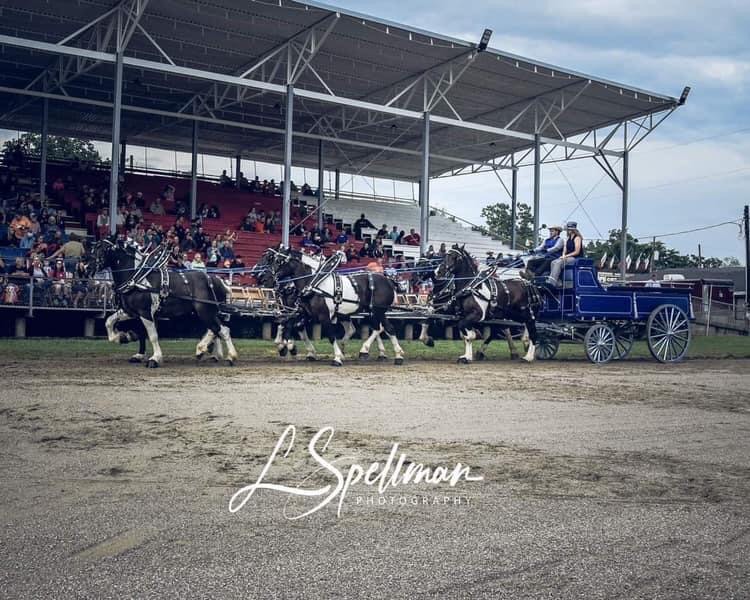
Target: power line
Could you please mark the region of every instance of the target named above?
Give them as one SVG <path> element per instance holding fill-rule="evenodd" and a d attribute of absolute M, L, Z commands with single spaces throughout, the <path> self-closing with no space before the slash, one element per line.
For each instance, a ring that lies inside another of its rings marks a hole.
<path fill-rule="evenodd" d="M 596 224 L 589 214 L 587 210 L 584 208 L 583 203 L 579 198 L 575 190 L 570 181 L 561 168 L 558 163 L 554 163 L 560 173 L 563 177 L 567 183 L 572 193 L 575 198 L 579 208 L 583 211 L 589 221 L 596 231 L 600 237 L 602 234 Z M 566 217 L 566 221 L 568 220 Z"/>
<path fill-rule="evenodd" d="M 750 171 L 750 166 L 737 169 L 709 174 L 691 178 L 687 178 L 643 187 L 634 188 L 630 191 L 635 192 L 646 190 L 655 189 L 664 187 L 708 179 L 721 176 L 731 175 L 746 171 Z M 608 198 L 606 197 L 620 196 L 616 193 L 606 194 L 598 196 L 594 196 L 593 199 Z"/>
<path fill-rule="evenodd" d="M 735 225 L 741 228 L 742 219 L 737 219 L 699 227 L 691 229 L 662 234 L 638 235 L 628 232 L 635 240 L 643 240 L 653 238 L 659 239 L 669 237 L 681 235 L 703 231 L 721 227 L 728 225 Z M 587 238 L 587 241 L 600 241 L 607 242 L 611 241 L 611 238 Z M 619 237 L 616 243 L 619 244 Z"/>
<path fill-rule="evenodd" d="M 711 225 L 681 231 L 655 235 L 639 236 L 636 239 L 655 238 L 662 238 L 675 236 L 708 230 L 728 225 L 736 225 L 741 227 L 741 219 L 731 221 L 727 221 Z"/>
<path fill-rule="evenodd" d="M 732 136 L 741 133 L 750 132 L 750 127 L 746 127 L 739 129 L 720 133 L 693 139 L 666 146 L 660 147 L 650 148 L 639 153 L 639 155 L 676 148 L 694 144 L 715 139 Z"/>

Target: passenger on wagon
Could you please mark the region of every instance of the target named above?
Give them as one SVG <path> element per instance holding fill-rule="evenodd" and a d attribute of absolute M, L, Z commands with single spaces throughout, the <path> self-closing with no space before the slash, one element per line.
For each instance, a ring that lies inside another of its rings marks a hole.
<path fill-rule="evenodd" d="M 561 237 L 562 227 L 554 225 L 549 227 L 549 237 L 538 246 L 534 250 L 535 257 L 530 259 L 527 264 L 526 270 L 521 271 L 520 275 L 526 279 L 531 279 L 535 276 L 540 276 L 550 271 L 551 263 L 562 255 L 563 249 L 563 241 Z"/>
<path fill-rule="evenodd" d="M 577 228 L 577 222 L 570 221 L 566 225 L 566 231 L 567 237 L 561 258 L 553 260 L 551 264 L 550 280 L 553 285 L 559 284 L 560 277 L 566 265 L 574 264 L 577 258 L 582 258 L 585 254 L 583 242 L 583 238 Z"/>

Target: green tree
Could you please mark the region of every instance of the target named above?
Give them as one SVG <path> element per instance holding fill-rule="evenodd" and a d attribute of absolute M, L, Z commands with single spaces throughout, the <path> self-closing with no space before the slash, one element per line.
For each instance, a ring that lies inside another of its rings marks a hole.
<path fill-rule="evenodd" d="M 643 243 L 629 234 L 627 238 L 628 253 L 633 261 L 637 261 L 639 257 L 650 258 L 655 253 L 657 257 L 654 267 L 660 269 L 694 267 L 699 267 L 701 263 L 698 256 L 690 254 L 684 255 L 675 249 L 668 247 L 661 241 Z M 609 230 L 609 236 L 607 240 L 590 241 L 586 246 L 586 252 L 589 257 L 599 260 L 606 252 L 608 265 L 614 255 L 616 266 L 619 262 L 620 252 L 620 229 Z M 701 260 L 704 268 L 715 268 L 727 265 L 727 261 L 732 258 L 722 259 L 711 257 L 706 257 Z M 631 263 L 631 270 L 635 268 Z M 737 259 L 733 259 L 738 263 Z"/>
<path fill-rule="evenodd" d="M 48 136 L 48 160 L 78 160 L 88 162 L 103 162 L 99 153 L 91 141 L 61 136 Z M 34 133 L 24 133 L 17 139 L 6 141 L 3 147 L 3 154 L 6 155 L 11 152 L 16 145 L 20 144 L 25 156 L 39 156 L 41 152 L 41 135 Z"/>
<path fill-rule="evenodd" d="M 510 244 L 512 229 L 511 208 L 509 204 L 505 203 L 498 203 L 486 206 L 482 210 L 481 215 L 485 220 L 490 234 L 499 239 L 505 244 Z M 531 206 L 520 202 L 517 206 L 517 216 L 516 220 L 517 234 L 517 245 L 524 246 L 527 240 L 533 240 L 533 218 Z"/>
<path fill-rule="evenodd" d="M 609 231 L 608 240 L 598 240 L 588 242 L 586 246 L 586 255 L 599 261 L 606 252 L 608 265 L 612 257 L 616 257 L 615 264 L 618 264 L 620 255 L 621 229 L 613 229 Z M 640 242 L 630 234 L 627 234 L 627 241 L 628 253 L 635 262 L 640 256 L 650 256 L 652 249 L 650 243 L 645 244 Z M 657 242 L 656 250 L 662 252 L 666 249 L 661 242 Z"/>

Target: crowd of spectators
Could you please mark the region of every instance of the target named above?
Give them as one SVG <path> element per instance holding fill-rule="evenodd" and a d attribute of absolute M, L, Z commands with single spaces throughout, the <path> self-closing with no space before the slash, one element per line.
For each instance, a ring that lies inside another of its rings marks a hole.
<path fill-rule="evenodd" d="M 0 302 L 7 302 L 9 294 L 16 294 L 16 301 L 23 302 L 31 291 L 53 304 L 63 306 L 79 306 L 87 294 L 86 239 L 67 232 L 65 227 L 84 228 L 91 223 L 95 239 L 109 235 L 113 219 L 118 234 L 148 248 L 164 243 L 170 246 L 170 267 L 178 269 L 202 269 L 211 268 L 242 269 L 246 264 L 234 250 L 239 232 L 277 234 L 282 230 L 281 211 L 251 208 L 234 230 L 230 228 L 220 233 L 209 234 L 204 226 L 207 219 L 221 220 L 221 210 L 217 204 L 204 203 L 199 206 L 195 217 L 191 219 L 187 200 L 175 197 L 174 185 L 165 185 L 161 192 L 150 197 L 136 189 L 128 189 L 123 180 L 116 214 L 110 214 L 108 173 L 80 163 L 72 163 L 65 176 L 53 178 L 47 185 L 46 194 L 40 194 L 31 168 L 26 167 L 21 148 L 6 154 L 5 165 L 0 166 L 0 246 L 13 247 L 4 260 L 0 257 Z M 339 249 L 350 263 L 363 264 L 373 270 L 398 269 L 404 262 L 404 257 L 389 250 L 394 244 L 420 246 L 420 235 L 413 228 L 407 233 L 396 226 L 382 225 L 374 235 L 363 236 L 363 230 L 376 229 L 364 214 L 349 228 L 334 225 L 331 219 L 322 227 L 313 226 L 314 217 L 305 209 L 292 216 L 292 233 L 301 236 L 301 246 L 308 252 L 329 254 Z M 277 196 L 282 193 L 283 183 L 255 178 L 249 181 L 240 173 L 240 188 L 268 196 Z M 316 195 L 316 191 L 306 184 L 299 188 L 290 181 L 293 198 Z M 220 185 L 235 187 L 235 183 L 224 170 L 220 179 Z M 437 253 L 430 247 L 427 256 L 431 258 L 445 252 L 444 246 Z M 384 245 L 386 239 L 394 243 Z"/>

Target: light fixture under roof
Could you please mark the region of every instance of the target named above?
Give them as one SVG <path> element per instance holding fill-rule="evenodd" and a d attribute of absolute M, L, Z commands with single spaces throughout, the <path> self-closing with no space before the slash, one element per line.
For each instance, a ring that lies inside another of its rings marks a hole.
<path fill-rule="evenodd" d="M 477 49 L 481 52 L 487 49 L 490 39 L 493 33 L 492 29 L 485 29 L 483 33 Z"/>

